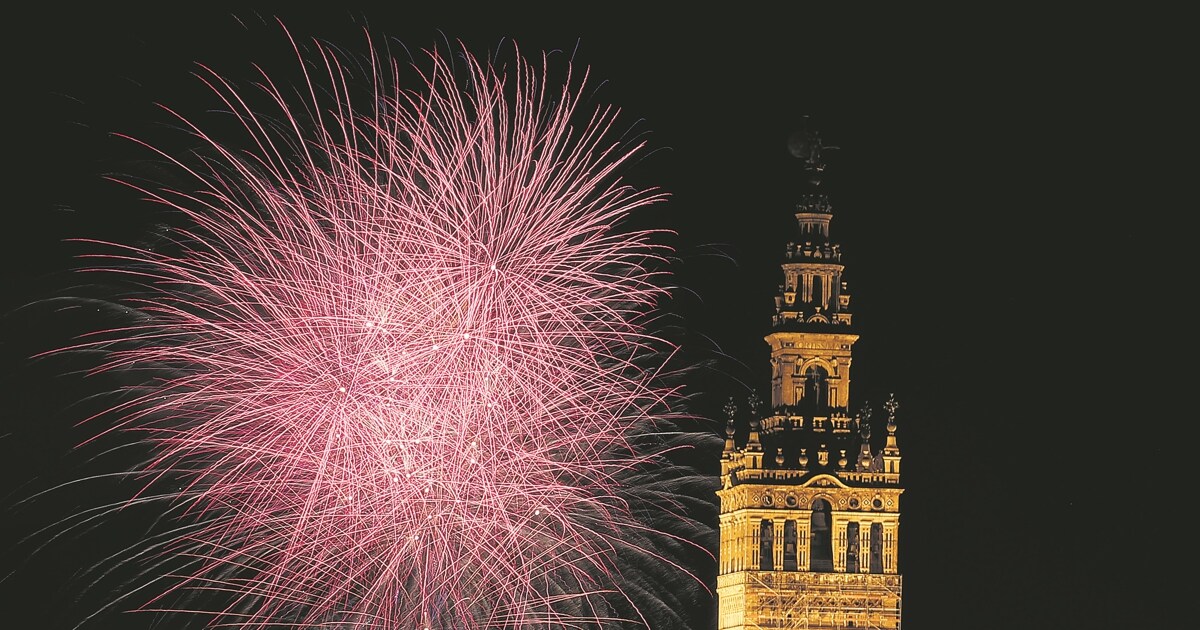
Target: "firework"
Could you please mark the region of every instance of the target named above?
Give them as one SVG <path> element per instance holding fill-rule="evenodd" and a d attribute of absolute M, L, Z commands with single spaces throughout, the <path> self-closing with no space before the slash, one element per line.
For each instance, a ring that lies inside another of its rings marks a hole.
<path fill-rule="evenodd" d="M 516 51 L 502 69 L 461 49 L 453 56 L 431 48 L 409 68 L 418 78 L 406 84 L 400 64 L 376 52 L 353 64 L 328 46 L 295 47 L 306 74 L 298 89 L 285 87 L 263 72 L 252 93 L 272 104 L 273 111 L 252 106 L 252 95 L 205 68 L 200 74 L 248 140 L 240 147 L 179 116 L 204 149 L 188 157 L 159 152 L 197 185 L 169 188 L 129 184 L 186 220 L 153 249 L 96 242 L 89 269 L 133 279 L 142 289 L 121 303 L 137 315 L 72 347 L 106 351 L 97 372 L 153 375 L 150 384 L 107 412 L 114 432 L 127 432 L 152 447 L 152 457 L 135 471 L 145 486 L 136 501 L 168 500 L 178 525 L 132 554 L 147 563 L 144 610 L 197 612 L 214 623 L 243 627 L 465 628 L 592 627 L 618 622 L 645 623 L 650 608 L 672 608 L 661 594 L 689 572 L 677 563 L 690 520 L 670 510 L 673 488 L 665 457 L 677 445 L 660 430 L 678 410 L 681 392 L 664 378 L 674 347 L 653 333 L 657 303 L 666 296 L 666 247 L 655 231 L 625 230 L 621 224 L 634 210 L 664 200 L 662 192 L 625 185 L 619 173 L 643 145 L 614 137 L 615 108 L 584 109 L 581 93 L 588 76 L 568 66 L 556 82 L 548 56 L 535 66 Z M 650 527 L 644 512 L 651 507 L 666 515 L 679 517 L 675 526 Z M 644 558 L 640 572 L 627 570 L 629 554 Z"/>

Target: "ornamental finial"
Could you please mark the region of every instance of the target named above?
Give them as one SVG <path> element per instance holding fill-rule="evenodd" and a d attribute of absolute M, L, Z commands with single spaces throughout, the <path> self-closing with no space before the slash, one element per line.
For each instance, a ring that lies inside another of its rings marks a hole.
<path fill-rule="evenodd" d="M 869 401 L 864 401 L 858 414 L 858 420 L 860 425 L 868 424 L 872 415 L 871 407 Z"/>
<path fill-rule="evenodd" d="M 895 399 L 894 393 L 889 395 L 889 399 L 884 403 L 884 407 L 888 415 L 888 422 L 887 426 L 889 433 L 895 432 L 896 428 L 895 416 L 896 411 L 899 407 L 899 403 Z"/>

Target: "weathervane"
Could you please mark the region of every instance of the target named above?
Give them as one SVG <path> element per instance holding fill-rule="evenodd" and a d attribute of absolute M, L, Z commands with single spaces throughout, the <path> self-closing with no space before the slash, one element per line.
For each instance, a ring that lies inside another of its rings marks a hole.
<path fill-rule="evenodd" d="M 788 150 L 794 157 L 804 160 L 804 169 L 809 174 L 810 182 L 816 185 L 820 184 L 820 174 L 825 168 L 822 154 L 825 149 L 837 149 L 841 147 L 824 145 L 819 132 L 809 130 L 808 121 L 808 115 L 803 115 L 803 128 L 788 137 Z"/>

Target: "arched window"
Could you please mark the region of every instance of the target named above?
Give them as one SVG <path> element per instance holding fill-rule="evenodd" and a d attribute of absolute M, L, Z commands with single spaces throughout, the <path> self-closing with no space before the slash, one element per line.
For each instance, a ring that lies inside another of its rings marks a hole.
<path fill-rule="evenodd" d="M 819 572 L 833 572 L 832 538 L 831 531 L 831 508 L 828 502 L 823 499 L 818 499 L 813 502 L 811 520 L 810 571 Z"/>
<path fill-rule="evenodd" d="M 883 573 L 883 525 L 880 523 L 872 523 L 870 531 L 870 564 L 869 568 L 871 573 Z"/>
<path fill-rule="evenodd" d="M 846 573 L 858 573 L 860 569 L 859 560 L 859 536 L 860 528 L 858 522 L 850 522 L 847 526 L 846 568 Z"/>
<path fill-rule="evenodd" d="M 759 570 L 764 571 L 770 571 L 774 570 L 773 561 L 773 524 L 770 520 L 764 519 L 760 522 L 759 543 L 759 549 L 760 555 Z"/>
<path fill-rule="evenodd" d="M 821 366 L 810 366 L 805 372 L 804 389 L 804 401 L 809 410 L 814 411 L 821 410 L 828 406 L 829 402 L 828 383 L 828 372 Z"/>
<path fill-rule="evenodd" d="M 788 571 L 794 571 L 798 570 L 797 554 L 797 546 L 798 538 L 796 521 L 792 520 L 786 520 L 784 526 L 784 541 L 783 564 L 783 570 Z"/>

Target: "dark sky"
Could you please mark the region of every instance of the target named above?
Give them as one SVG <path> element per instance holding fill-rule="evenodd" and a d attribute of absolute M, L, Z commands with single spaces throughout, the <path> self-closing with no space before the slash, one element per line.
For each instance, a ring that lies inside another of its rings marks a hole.
<path fill-rule="evenodd" d="M 718 358 L 718 366 L 695 379 L 706 403 L 766 388 L 766 333 L 799 163 L 787 153 L 786 140 L 806 116 L 830 146 L 829 187 L 860 334 L 852 393 L 859 401 L 897 394 L 905 475 L 901 543 L 905 627 L 923 629 L 1155 627 L 1181 605 L 1147 587 L 1160 562 L 1155 542 L 1179 533 L 1149 511 L 1168 491 L 1137 480 L 1144 471 L 1162 474 L 1175 455 L 1165 431 L 1139 430 L 1134 440 L 1117 428 L 1143 421 L 1155 377 L 1147 357 L 1165 342 L 1148 341 L 1155 318 L 1149 281 L 1161 263 L 1142 257 L 1142 273 L 1114 263 L 1116 248 L 1141 248 L 1150 205 L 1182 212 L 1146 185 L 1135 195 L 1125 192 L 1125 179 L 1170 178 L 1145 148 L 1160 127 L 1138 96 L 1171 103 L 1179 88 L 1161 86 L 1162 61 L 1176 56 L 1172 38 L 1152 36 L 1168 17 L 1024 14 L 1015 10 L 965 13 L 891 7 L 837 11 L 758 9 L 622 10 L 589 6 L 561 14 L 446 8 L 289 11 L 280 15 L 293 32 L 358 48 L 363 24 L 416 50 L 450 37 L 482 53 L 511 38 L 526 52 L 561 49 L 592 68 L 600 99 L 617 104 L 643 130 L 653 151 L 629 176 L 672 194 L 647 220 L 678 231 L 679 282 L 690 291 L 670 307 L 686 315 L 694 353 Z M 289 58 L 252 12 L 158 11 L 30 12 L 11 22 L 19 34 L 6 58 L 9 154 L 4 251 L 4 419 L 0 447 L 5 460 L 4 505 L 60 474 L 66 447 L 76 436 L 58 377 L 20 358 L 65 333 L 43 320 L 11 312 L 61 284 L 73 250 L 60 240 L 76 235 L 135 239 L 148 220 L 99 176 L 123 168 L 136 152 L 110 132 L 156 137 L 163 132 L 155 101 L 192 113 L 213 103 L 190 73 L 199 61 L 233 76 L 247 76 L 250 62 L 281 63 Z M 0 607 L 27 615 L 70 605 L 70 558 L 32 569 L 8 554 L 0 578 Z M 23 533 L 29 511 L 2 515 L 4 527 Z"/>

